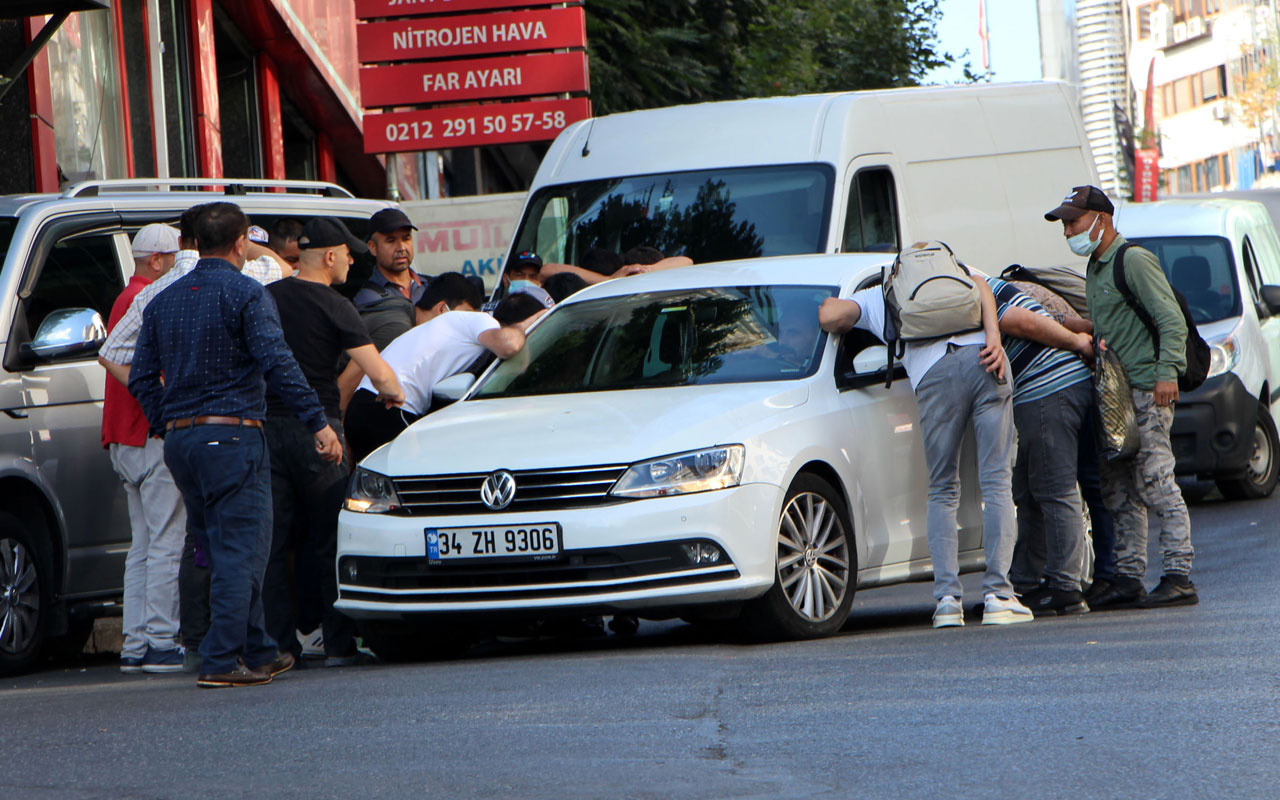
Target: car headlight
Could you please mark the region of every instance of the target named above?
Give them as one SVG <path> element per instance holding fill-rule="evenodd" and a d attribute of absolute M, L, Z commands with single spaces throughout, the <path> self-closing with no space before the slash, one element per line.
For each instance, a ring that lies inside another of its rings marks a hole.
<path fill-rule="evenodd" d="M 629 498 L 648 498 L 678 495 L 729 488 L 740 484 L 744 460 L 745 448 L 741 445 L 729 445 L 668 456 L 632 465 L 611 490 L 610 495 Z"/>
<path fill-rule="evenodd" d="M 362 513 L 386 513 L 400 508 L 400 501 L 392 481 L 389 477 L 358 467 L 350 479 L 348 494 L 344 506 L 347 510 Z"/>
<path fill-rule="evenodd" d="M 1229 372 L 1239 361 L 1241 350 L 1240 340 L 1234 331 L 1222 338 L 1209 341 L 1211 357 L 1207 378 L 1211 378 Z"/>

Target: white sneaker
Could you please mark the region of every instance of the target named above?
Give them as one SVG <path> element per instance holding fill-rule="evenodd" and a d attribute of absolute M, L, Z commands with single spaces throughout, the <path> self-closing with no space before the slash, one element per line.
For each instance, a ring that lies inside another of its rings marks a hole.
<path fill-rule="evenodd" d="M 1033 621 L 1034 617 L 1032 611 L 1020 603 L 1016 598 L 999 596 L 994 594 L 986 594 L 984 600 L 983 625 L 1006 625 Z"/>
<path fill-rule="evenodd" d="M 315 630 L 310 633 L 305 634 L 298 630 L 297 636 L 301 646 L 301 657 L 306 658 L 322 658 L 326 656 L 323 644 L 322 626 L 317 626 Z"/>
<path fill-rule="evenodd" d="M 933 628 L 952 627 L 961 627 L 965 625 L 962 605 L 955 597 L 948 595 L 939 600 L 933 616 Z"/>

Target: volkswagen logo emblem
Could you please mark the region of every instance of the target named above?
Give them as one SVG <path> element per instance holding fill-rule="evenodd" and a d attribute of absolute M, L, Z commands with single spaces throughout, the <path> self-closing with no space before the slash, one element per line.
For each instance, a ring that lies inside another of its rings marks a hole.
<path fill-rule="evenodd" d="M 481 500 L 487 507 L 493 510 L 500 510 L 506 508 L 514 498 L 516 490 L 516 484 L 515 479 L 511 472 L 504 470 L 499 470 L 488 476 L 483 483 L 480 490 Z"/>

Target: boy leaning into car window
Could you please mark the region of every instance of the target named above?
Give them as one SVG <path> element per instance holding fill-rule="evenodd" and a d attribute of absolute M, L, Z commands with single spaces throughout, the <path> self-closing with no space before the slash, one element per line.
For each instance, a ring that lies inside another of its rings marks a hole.
<path fill-rule="evenodd" d="M 978 448 L 979 476 L 984 504 L 983 516 L 986 568 L 982 588 L 984 596 L 983 625 L 1009 624 L 1031 621 L 1034 614 L 1017 600 L 1008 576 L 1017 533 L 1011 487 L 1014 428 L 1011 385 L 1005 378 L 1007 366 L 999 331 L 994 297 L 984 281 L 979 280 L 983 329 L 930 340 L 906 342 L 901 360 L 916 395 L 929 477 L 927 530 L 934 575 L 935 610 L 932 621 L 935 628 L 963 626 L 962 587 L 959 579 L 957 511 L 960 494 L 959 464 L 961 444 L 968 425 L 972 422 Z M 819 323 L 826 332 L 844 333 L 856 327 L 882 337 L 886 307 L 882 288 L 874 287 L 855 292 L 849 299 L 827 298 L 819 308 Z"/>

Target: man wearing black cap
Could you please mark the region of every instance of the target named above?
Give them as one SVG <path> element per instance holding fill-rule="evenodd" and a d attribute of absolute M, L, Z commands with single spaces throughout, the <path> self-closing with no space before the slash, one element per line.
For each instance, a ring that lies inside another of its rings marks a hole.
<path fill-rule="evenodd" d="M 1096 339 L 1120 359 L 1130 382 L 1140 442 L 1137 454 L 1130 459 L 1100 463 L 1103 498 L 1115 521 L 1115 577 L 1109 586 L 1093 588 L 1087 598 L 1091 608 L 1152 607 L 1198 603 L 1197 591 L 1189 578 L 1193 557 L 1189 515 L 1174 476 L 1175 459 L 1171 450 L 1170 431 L 1178 394 L 1178 377 L 1186 366 L 1187 325 L 1166 276 L 1154 254 L 1140 247 L 1127 244 L 1113 225 L 1114 206 L 1102 191 L 1092 186 L 1075 186 L 1059 206 L 1044 215 L 1047 221 L 1061 221 L 1069 248 L 1077 255 L 1089 258 L 1086 274 L 1086 294 Z M 1143 584 L 1146 567 L 1148 508 L 1159 517 L 1164 573 L 1157 588 L 1148 595 Z M 1137 303 L 1146 309 L 1158 333 L 1158 352 L 1151 332 L 1118 288 L 1116 271 L 1120 270 Z"/>
<path fill-rule="evenodd" d="M 370 219 L 369 251 L 375 256 L 376 268 L 373 274 L 356 295 L 353 301 L 376 348 L 380 351 L 392 340 L 413 326 L 413 304 L 420 298 L 425 287 L 424 281 L 412 267 L 414 255 L 414 233 L 417 229 L 404 212 L 397 208 L 389 207 L 376 212 Z"/>
<path fill-rule="evenodd" d="M 540 270 L 543 266 L 543 260 L 534 251 L 526 250 L 518 253 L 505 263 L 501 279 L 501 291 L 495 291 L 493 298 L 483 306 L 482 310 L 491 314 L 503 298 L 528 288 L 541 286 Z"/>
<path fill-rule="evenodd" d="M 343 500 L 350 467 L 349 457 L 335 464 L 319 457 L 306 430 L 280 399 L 268 392 L 265 432 L 271 467 L 273 524 L 271 550 L 263 585 L 263 601 L 267 629 L 282 650 L 300 656 L 293 605 L 294 592 L 288 569 L 288 554 L 292 531 L 307 538 L 292 542 L 295 555 L 295 579 L 299 587 L 317 588 L 325 608 L 322 630 L 327 665 L 353 664 L 356 654 L 353 624 L 331 607 L 336 599 L 334 565 L 338 513 Z M 339 220 L 321 217 L 307 221 L 298 239 L 300 254 L 297 276 L 270 284 L 266 289 L 278 306 L 284 337 L 309 385 L 316 392 L 331 427 L 341 436 L 337 366 L 344 352 L 367 373 L 383 401 L 398 405 L 405 397 L 394 373 L 373 345 L 357 312 L 332 286 L 346 281 L 353 254 L 369 252 Z"/>

